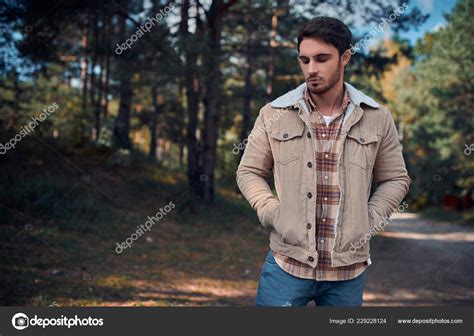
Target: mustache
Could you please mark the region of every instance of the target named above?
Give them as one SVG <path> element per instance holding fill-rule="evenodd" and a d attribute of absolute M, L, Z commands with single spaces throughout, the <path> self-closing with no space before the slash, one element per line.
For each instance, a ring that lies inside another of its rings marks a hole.
<path fill-rule="evenodd" d="M 324 77 L 314 76 L 312 77 L 310 77 L 306 80 L 310 81 L 315 80 L 322 80 L 323 78 Z"/>

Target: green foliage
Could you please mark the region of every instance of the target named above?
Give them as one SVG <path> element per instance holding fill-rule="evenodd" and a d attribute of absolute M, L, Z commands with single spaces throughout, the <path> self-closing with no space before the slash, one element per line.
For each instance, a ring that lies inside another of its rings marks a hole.
<path fill-rule="evenodd" d="M 470 19 L 474 13 L 474 1 L 466 0 L 458 3 L 451 14 L 447 18 L 447 25 L 435 33 L 426 35 L 424 40 L 417 45 L 418 62 L 410 69 L 400 74 L 396 80 L 397 94 L 395 103 L 403 114 L 406 126 L 405 131 L 407 137 L 404 142 L 410 173 L 415 178 L 411 194 L 415 197 L 420 196 L 426 191 L 429 196 L 427 203 L 439 203 L 444 193 L 459 195 L 472 192 L 474 185 L 473 173 L 474 165 L 472 157 L 464 154 L 465 146 L 474 143 L 474 113 L 470 107 L 474 104 L 473 93 L 474 53 L 474 43 L 472 39 L 474 32 Z"/>

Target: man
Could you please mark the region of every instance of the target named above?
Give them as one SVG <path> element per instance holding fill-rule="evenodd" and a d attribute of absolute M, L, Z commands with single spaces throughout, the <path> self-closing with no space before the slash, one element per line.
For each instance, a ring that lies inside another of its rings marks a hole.
<path fill-rule="evenodd" d="M 343 22 L 334 18 L 320 17 L 304 23 L 298 35 L 299 62 L 306 82 L 264 106 L 259 113 L 237 172 L 237 184 L 245 197 L 256 211 L 262 225 L 270 230 L 270 248 L 262 268 L 256 300 L 256 306 L 305 306 L 313 299 L 318 306 L 361 306 L 366 270 L 370 263 L 370 238 L 397 207 L 408 191 L 411 180 L 407 174 L 395 125 L 389 110 L 343 80 L 345 67 L 350 59 L 351 32 Z M 277 197 L 273 194 L 266 180 L 273 169 Z M 378 184 L 370 198 L 372 179 Z"/>

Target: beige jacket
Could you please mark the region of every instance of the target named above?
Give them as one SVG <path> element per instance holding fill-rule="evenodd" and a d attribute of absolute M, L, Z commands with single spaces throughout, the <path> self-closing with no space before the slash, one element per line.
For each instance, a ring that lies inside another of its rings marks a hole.
<path fill-rule="evenodd" d="M 308 162 L 315 163 L 315 144 L 309 121 L 309 110 L 303 98 L 304 84 L 278 98 L 261 109 L 250 135 L 236 175 L 236 180 L 241 192 L 255 210 L 262 225 L 270 229 L 270 248 L 313 267 L 317 266 L 318 255 L 315 242 L 316 180 L 315 169 L 308 168 Z M 348 265 L 370 259 L 370 243 L 367 238 L 396 209 L 408 191 L 411 180 L 406 169 L 396 128 L 390 111 L 348 83 L 344 83 L 352 101 L 347 109 L 341 133 L 342 146 L 338 172 L 341 200 L 337 210 L 335 230 L 335 244 L 331 255 L 332 267 Z M 272 192 L 267 180 L 273 168 L 276 196 Z M 377 188 L 369 199 L 372 180 L 377 181 Z"/>

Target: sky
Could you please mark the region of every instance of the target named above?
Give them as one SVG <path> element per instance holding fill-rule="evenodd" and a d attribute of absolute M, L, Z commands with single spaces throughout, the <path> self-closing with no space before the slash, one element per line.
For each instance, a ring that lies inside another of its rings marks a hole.
<path fill-rule="evenodd" d="M 428 19 L 422 24 L 416 28 L 412 27 L 408 32 L 400 32 L 399 35 L 404 39 L 409 40 L 412 45 L 415 45 L 417 40 L 423 37 L 428 32 L 433 32 L 444 26 L 446 22 L 443 14 L 451 12 L 457 1 L 455 0 L 411 0 L 408 5 L 407 10 L 409 12 L 411 11 L 411 7 L 415 6 L 419 8 L 423 14 L 429 14 Z M 371 48 L 376 46 L 380 43 L 382 39 L 387 38 L 393 35 L 389 25 L 385 30 L 379 33 L 369 41 L 368 46 L 359 50 L 366 52 Z M 356 22 L 357 26 L 351 28 L 353 35 L 361 38 L 372 29 L 367 27 L 365 23 L 362 20 L 359 27 Z"/>
<path fill-rule="evenodd" d="M 446 22 L 443 14 L 447 13 L 451 13 L 457 1 L 453 0 L 405 0 L 407 3 L 406 11 L 411 12 L 413 7 L 418 7 L 423 15 L 429 14 L 428 19 L 422 24 L 416 28 L 411 27 L 409 31 L 398 33 L 402 38 L 409 40 L 412 45 L 415 45 L 417 40 L 421 38 L 428 32 L 433 32 L 444 26 Z M 369 34 L 369 32 L 374 31 L 374 27 L 382 23 L 384 18 L 380 18 L 380 22 L 375 22 L 369 26 L 364 19 L 364 15 L 363 8 L 379 7 L 368 0 L 348 0 L 351 1 L 363 1 L 364 5 L 359 8 L 356 5 L 355 10 L 359 10 L 359 12 L 354 12 L 354 20 L 350 28 L 354 37 L 358 40 Z M 358 48 L 359 51 L 368 52 L 368 50 L 380 44 L 381 40 L 391 37 L 393 33 L 390 28 L 389 23 L 384 30 L 379 32 L 368 40 L 368 45 L 362 48 Z M 340 14 L 335 6 L 331 1 L 328 1 L 317 8 L 318 12 L 314 13 L 310 12 L 310 15 L 318 16 L 317 13 L 325 13 L 322 15 L 337 17 L 344 22 L 344 18 L 339 16 Z M 398 7 L 399 0 L 385 0 L 384 4 L 391 4 L 395 7 Z M 294 0 L 296 6 L 298 0 Z M 388 15 L 384 19 L 389 19 Z M 404 7 L 400 7 L 402 11 Z"/>
<path fill-rule="evenodd" d="M 418 28 L 418 31 L 412 28 L 409 32 L 400 34 L 401 36 L 410 40 L 414 44 L 416 40 L 423 37 L 426 32 L 431 32 L 436 31 L 439 27 L 443 26 L 446 22 L 444 18 L 443 13 L 450 13 L 457 1 L 453 0 L 412 0 L 412 4 L 417 5 L 424 14 L 428 13 L 430 16 L 427 21 Z"/>

